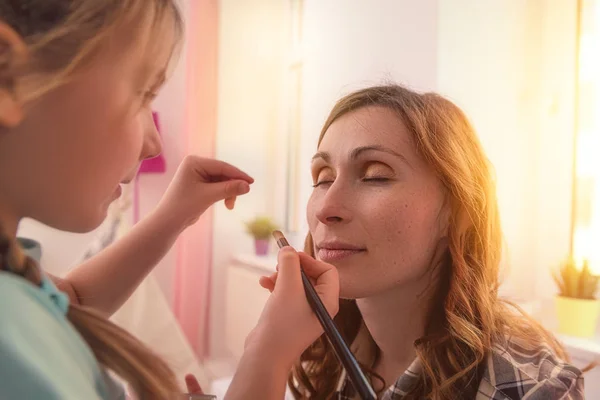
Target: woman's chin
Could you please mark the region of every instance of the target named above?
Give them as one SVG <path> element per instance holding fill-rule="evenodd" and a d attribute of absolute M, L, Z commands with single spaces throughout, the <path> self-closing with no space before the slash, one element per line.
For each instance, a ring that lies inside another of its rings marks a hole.
<path fill-rule="evenodd" d="M 342 269 L 339 273 L 340 279 L 340 298 L 344 299 L 353 300 L 375 297 L 382 294 L 399 287 L 401 284 L 397 282 L 393 283 L 387 280 L 367 279 L 366 277 L 352 276 L 347 276 Z"/>
<path fill-rule="evenodd" d="M 348 300 L 353 300 L 370 297 L 376 295 L 379 291 L 372 286 L 364 283 L 345 283 L 341 277 L 340 280 L 340 298 Z"/>

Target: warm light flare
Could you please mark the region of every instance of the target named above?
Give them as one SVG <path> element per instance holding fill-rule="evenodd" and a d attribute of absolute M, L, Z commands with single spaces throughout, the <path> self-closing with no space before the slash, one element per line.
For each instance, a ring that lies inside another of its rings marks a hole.
<path fill-rule="evenodd" d="M 579 106 L 577 112 L 578 122 L 576 168 L 576 189 L 574 202 L 575 212 L 575 220 L 573 236 L 573 257 L 578 266 L 582 267 L 584 260 L 588 260 L 593 273 L 600 274 L 600 5 L 596 2 L 584 2 L 589 7 L 594 7 L 594 10 L 585 10 L 581 18 L 583 22 L 581 29 L 579 62 Z"/>

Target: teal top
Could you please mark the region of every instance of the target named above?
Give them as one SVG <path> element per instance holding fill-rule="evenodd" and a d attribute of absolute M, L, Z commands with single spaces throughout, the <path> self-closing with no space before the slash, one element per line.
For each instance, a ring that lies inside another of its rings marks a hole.
<path fill-rule="evenodd" d="M 0 271 L 0 399 L 95 400 L 125 400 L 125 393 L 122 386 L 113 380 L 99 365 L 90 348 L 67 319 L 66 315 L 69 305 L 68 295 L 58 290 L 48 278 L 44 277 L 41 287 L 37 287 L 24 279 L 7 272 Z"/>

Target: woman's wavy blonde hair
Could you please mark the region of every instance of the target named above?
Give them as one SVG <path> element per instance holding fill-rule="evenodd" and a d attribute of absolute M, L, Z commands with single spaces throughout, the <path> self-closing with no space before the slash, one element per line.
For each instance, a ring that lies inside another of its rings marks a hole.
<path fill-rule="evenodd" d="M 398 85 L 386 85 L 359 90 L 339 100 L 328 117 L 321 132 L 319 144 L 332 123 L 342 116 L 364 107 L 377 106 L 389 108 L 401 119 L 412 135 L 419 153 L 433 168 L 444 185 L 450 213 L 447 254 L 442 266 L 440 285 L 437 289 L 425 329 L 425 335 L 415 342 L 416 353 L 422 364 L 422 372 L 419 381 L 403 399 L 455 399 L 474 398 L 481 378 L 481 365 L 495 342 L 502 340 L 508 335 L 515 335 L 531 342 L 550 346 L 561 358 L 566 359 L 566 354 L 554 337 L 516 306 L 498 298 L 499 274 L 502 240 L 495 188 L 490 166 L 473 128 L 461 110 L 450 101 L 434 93 L 420 94 Z M 341 367 L 327 339 L 323 335 L 305 351 L 295 365 L 289 379 L 289 385 L 297 398 L 328 399 L 333 397 L 341 372 Z M 340 310 L 334 320 L 348 344 L 354 342 L 363 320 L 354 301 L 340 300 Z M 314 256 L 313 242 L 309 233 L 304 250 Z M 383 381 L 370 371 L 373 366 L 364 366 L 371 377 Z"/>
<path fill-rule="evenodd" d="M 12 90 L 16 79 L 33 80 L 38 83 L 35 88 L 26 93 L 19 93 L 25 103 L 30 102 L 65 83 L 78 72 L 85 69 L 104 45 L 112 39 L 134 43 L 143 37 L 151 44 L 159 42 L 165 34 L 165 29 L 173 27 L 175 35 L 174 50 L 183 35 L 183 21 L 174 0 L 0 0 L 0 21 L 13 29 L 23 40 L 27 46 L 28 56 L 24 65 L 10 65 L 0 50 L 0 89 Z M 71 303 L 67 317 L 90 347 L 100 364 L 114 372 L 127 381 L 140 399 L 164 399 L 173 398 L 179 390 L 176 378 L 167 364 L 131 335 L 94 310 Z M 0 231 L 0 269 L 17 274 L 37 285 L 41 283 L 41 271 L 36 262 L 23 254 L 15 239 Z M 119 28 L 124 28 L 141 36 L 114 38 Z"/>

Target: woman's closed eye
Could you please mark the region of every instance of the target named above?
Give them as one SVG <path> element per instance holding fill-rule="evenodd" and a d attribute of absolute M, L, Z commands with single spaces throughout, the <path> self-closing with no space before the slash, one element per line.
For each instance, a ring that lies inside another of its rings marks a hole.
<path fill-rule="evenodd" d="M 314 177 L 314 181 L 313 188 L 319 187 L 324 185 L 328 185 L 332 184 L 335 179 L 335 177 L 332 172 L 331 169 L 327 168 L 323 168 L 317 174 L 313 175 L 313 176 L 317 175 Z"/>
<path fill-rule="evenodd" d="M 383 164 L 375 162 L 367 165 L 364 170 L 362 181 L 366 182 L 377 183 L 384 183 L 389 181 L 393 179 L 395 174 L 393 170 L 389 167 Z"/>
<path fill-rule="evenodd" d="M 394 171 L 386 165 L 376 162 L 374 163 L 369 163 L 359 170 L 356 171 L 356 178 L 365 183 L 374 184 L 384 184 L 394 179 L 395 175 Z M 314 182 L 313 187 L 315 188 L 323 186 L 328 186 L 334 183 L 336 176 L 330 168 L 323 168 L 314 175 Z"/>
<path fill-rule="evenodd" d="M 361 180 L 367 183 L 385 183 L 389 182 L 392 178 L 384 177 L 365 177 Z M 316 188 L 321 186 L 330 185 L 334 182 L 334 179 L 322 179 L 318 180 L 313 184 L 313 188 Z"/>
<path fill-rule="evenodd" d="M 313 184 L 313 188 L 316 188 L 325 185 L 329 185 L 333 183 L 333 180 L 327 181 L 329 180 L 324 180 L 320 181 L 317 181 L 317 182 Z"/>
<path fill-rule="evenodd" d="M 366 177 L 362 179 L 365 182 L 378 182 L 382 183 L 390 181 L 391 179 L 387 177 Z"/>
<path fill-rule="evenodd" d="M 313 188 L 315 188 L 326 185 L 330 185 L 334 182 L 335 178 L 331 178 L 320 178 L 313 184 Z"/>

